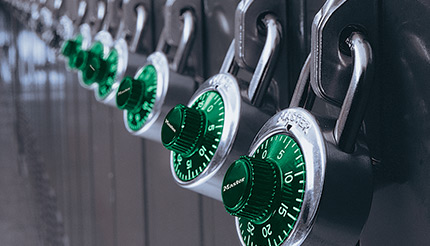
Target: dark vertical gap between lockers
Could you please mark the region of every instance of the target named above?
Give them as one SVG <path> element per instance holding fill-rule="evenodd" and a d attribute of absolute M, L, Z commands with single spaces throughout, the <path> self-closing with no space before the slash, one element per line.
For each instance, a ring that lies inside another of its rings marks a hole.
<path fill-rule="evenodd" d="M 116 197 L 117 197 L 116 190 L 116 178 L 117 176 L 115 170 L 115 146 L 114 131 L 113 112 L 113 108 L 111 107 L 110 106 L 107 112 L 109 128 L 110 144 L 109 148 L 110 150 L 111 167 L 110 165 L 112 176 L 111 181 L 110 186 L 111 184 L 111 195 L 113 219 L 113 223 L 114 235 L 113 234 L 114 245 L 117 246 L 118 244 L 118 232 L 117 228 L 118 224 L 117 214 Z M 105 105 L 103 106 L 107 107 L 109 106 Z"/>
<path fill-rule="evenodd" d="M 93 222 L 92 218 L 93 214 L 92 205 L 93 207 L 93 193 L 92 188 L 93 176 L 91 171 L 92 165 L 91 157 L 92 145 L 91 140 L 92 136 L 90 131 L 91 123 L 89 119 L 91 115 L 88 110 L 91 107 L 90 100 L 91 93 L 79 86 L 78 78 L 75 74 L 73 83 L 78 85 L 78 95 L 79 101 L 77 106 L 79 110 L 79 125 L 76 127 L 79 128 L 79 140 L 78 144 L 79 154 L 78 170 L 79 176 L 79 195 L 80 199 L 78 212 L 82 217 L 80 221 L 81 231 L 80 241 L 81 245 L 94 245 L 92 242 L 94 234 L 92 232 Z"/>
<path fill-rule="evenodd" d="M 88 145 L 90 146 L 89 151 L 89 158 L 88 162 L 89 168 L 89 174 L 90 180 L 89 178 L 90 183 L 89 183 L 91 202 L 91 220 L 92 222 L 90 226 L 91 234 L 90 235 L 91 242 L 90 246 L 94 245 L 98 245 L 98 241 L 97 241 L 95 225 L 96 225 L 95 220 L 96 222 L 95 206 L 94 195 L 95 191 L 94 176 L 94 153 L 93 149 L 94 143 L 92 134 L 88 134 L 89 141 Z M 88 101 L 87 114 L 89 115 L 88 122 L 88 132 L 91 133 L 93 132 L 93 123 L 92 104 L 91 97 L 93 96 L 92 93 L 88 93 L 87 98 L 88 96 Z"/>
<path fill-rule="evenodd" d="M 61 208 L 63 203 L 63 198 L 60 192 L 60 187 L 62 187 L 63 175 L 62 171 L 64 168 L 64 156 L 63 158 L 64 150 L 64 138 L 63 134 L 64 128 L 64 113 L 63 109 L 65 102 L 63 95 L 64 95 L 64 84 L 66 81 L 66 72 L 62 72 L 61 67 L 64 64 L 60 63 L 56 63 L 54 64 L 56 76 L 63 74 L 64 76 L 61 85 L 61 78 L 54 87 L 54 101 L 56 102 L 54 106 L 55 108 L 54 112 L 51 116 L 51 120 L 56 129 L 57 138 L 56 135 L 52 133 L 52 140 L 55 141 L 56 150 L 55 151 L 55 157 L 53 161 L 55 172 L 54 179 L 52 184 L 55 190 L 56 194 L 56 208 L 58 213 L 62 214 Z M 63 230 L 61 233 L 65 234 L 64 227 L 64 217 L 62 218 L 57 218 L 58 222 L 63 224 Z"/>
<path fill-rule="evenodd" d="M 75 223 L 78 225 L 78 231 L 77 235 L 76 240 L 79 245 L 83 245 L 84 238 L 83 237 L 84 233 L 83 232 L 83 190 L 82 173 L 82 169 L 81 167 L 83 162 L 81 158 L 82 158 L 82 151 L 79 147 L 78 154 L 79 152 L 79 157 L 77 158 L 76 169 L 77 177 L 76 175 L 77 193 L 77 198 L 78 198 L 76 206 L 76 213 L 79 220 Z M 84 117 L 82 113 L 79 109 L 79 107 L 76 107 L 77 114 L 76 121 L 77 122 L 76 129 L 76 133 L 78 142 L 78 146 L 81 146 L 81 144 L 84 140 L 81 135 L 84 130 L 82 125 L 80 124 L 82 117 Z M 76 105 L 80 105 L 80 93 L 81 88 L 78 87 L 78 91 L 77 91 L 76 95 L 78 102 Z"/>
<path fill-rule="evenodd" d="M 65 94 L 65 140 L 64 138 L 65 143 L 64 148 L 65 153 L 64 156 L 65 160 L 65 164 L 63 167 L 63 188 L 62 186 L 63 198 L 62 211 L 64 215 L 65 221 L 64 219 L 64 223 L 66 234 L 66 239 L 70 243 L 71 239 L 69 234 L 70 230 L 70 222 L 69 218 L 70 214 L 70 209 L 71 192 L 70 194 L 71 177 L 70 179 L 71 174 L 69 170 L 71 162 L 71 146 L 69 138 L 69 129 L 74 127 L 70 124 L 72 121 L 72 110 L 71 108 L 74 89 L 70 82 L 71 81 L 70 77 L 71 77 L 70 73 L 66 81 L 65 88 L 66 93 Z"/>
<path fill-rule="evenodd" d="M 142 210 L 143 208 L 144 224 L 144 245 L 146 246 L 150 246 L 149 241 L 150 243 L 149 236 L 149 222 L 148 218 L 149 214 L 148 207 L 148 186 L 147 177 L 148 175 L 146 169 L 145 148 L 146 142 L 143 138 L 141 141 L 142 145 L 141 144 L 142 152 L 141 151 L 142 159 L 142 180 L 143 190 L 142 188 L 143 194 L 143 205 Z"/>
<path fill-rule="evenodd" d="M 64 103 L 63 107 L 64 115 L 64 125 L 62 131 L 63 136 L 62 139 L 62 149 L 61 158 L 62 156 L 61 163 L 61 174 L 62 179 L 61 182 L 61 189 L 57 190 L 58 193 L 61 193 L 59 202 L 60 202 L 59 208 L 62 213 L 63 217 L 63 221 L 65 233 L 65 237 L 68 239 L 67 234 L 69 230 L 67 223 L 68 219 L 66 216 L 67 209 L 67 205 L 66 205 L 68 201 L 66 195 L 68 177 L 69 173 L 67 172 L 67 168 L 69 165 L 69 145 L 67 139 L 67 132 L 69 125 L 69 95 L 69 83 L 71 75 L 69 73 L 65 73 L 64 96 Z"/>
<path fill-rule="evenodd" d="M 79 100 L 79 88 L 77 84 L 72 81 L 73 85 L 73 96 L 74 104 L 73 111 L 74 117 L 73 122 L 74 128 L 72 128 L 72 133 L 76 138 L 74 144 L 74 148 L 77 154 L 73 156 L 71 166 L 72 170 L 71 171 L 72 176 L 71 181 L 70 191 L 72 198 L 68 204 L 72 204 L 71 209 L 71 217 L 69 217 L 71 223 L 70 232 L 71 245 L 74 245 L 76 241 L 80 243 L 81 234 L 78 220 L 78 216 L 77 210 L 81 201 L 81 195 L 80 197 L 81 189 L 80 174 L 78 170 L 79 163 L 78 162 L 79 150 L 79 146 L 81 141 L 80 136 L 80 127 L 79 120 L 80 116 L 79 109 L 78 105 L 80 105 Z"/>
<path fill-rule="evenodd" d="M 289 71 L 288 75 L 289 89 L 289 99 L 292 95 L 303 64 L 307 57 L 309 53 L 310 48 L 310 44 L 308 41 L 308 35 L 307 6 L 307 1 L 288 1 L 287 12 L 287 17 L 288 21 L 287 25 L 288 53 L 289 54 L 288 61 Z M 288 105 L 281 105 L 284 107 L 288 107 Z"/>

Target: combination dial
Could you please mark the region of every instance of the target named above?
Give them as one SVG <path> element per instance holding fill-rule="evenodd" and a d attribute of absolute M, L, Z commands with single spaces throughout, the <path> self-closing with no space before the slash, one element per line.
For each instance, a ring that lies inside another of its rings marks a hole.
<path fill-rule="evenodd" d="M 78 52 L 80 51 L 82 47 L 83 37 L 82 35 L 78 35 L 73 39 L 71 39 L 64 42 L 62 47 L 61 50 L 61 54 L 68 59 L 68 65 L 71 69 L 75 69 L 77 68 L 75 63 Z"/>
<path fill-rule="evenodd" d="M 176 182 L 183 187 L 192 190 L 221 201 L 221 188 L 224 175 L 229 166 L 224 163 L 230 163 L 239 157 L 239 153 L 246 153 L 253 137 L 249 132 L 257 132 L 269 116 L 243 99 L 236 79 L 232 74 L 221 73 L 212 77 L 202 85 L 191 98 L 187 106 L 181 105 L 175 106 L 166 117 L 163 123 L 161 138 L 164 146 L 171 151 L 171 160 L 170 165 L 172 174 Z"/>
<path fill-rule="evenodd" d="M 224 104 L 220 95 L 214 91 L 208 91 L 199 96 L 190 107 L 179 104 L 170 111 L 166 117 L 162 130 L 162 142 L 165 147 L 173 152 L 172 156 L 173 168 L 176 175 L 181 181 L 189 181 L 194 179 L 204 171 L 213 157 L 218 146 L 224 125 Z"/>
<path fill-rule="evenodd" d="M 292 137 L 282 133 L 273 135 L 261 143 L 251 157 L 242 157 L 231 165 L 224 178 L 222 194 L 225 207 L 229 214 L 238 217 L 238 229 L 244 245 L 268 245 L 277 246 L 282 244 L 291 233 L 301 212 L 306 182 L 306 165 L 301 148 Z"/>
<path fill-rule="evenodd" d="M 156 97 L 157 83 L 157 73 L 153 65 L 146 65 L 136 74 L 135 78 L 127 77 L 124 78 L 121 83 L 118 90 L 116 99 L 118 108 L 126 111 L 126 125 L 133 131 L 137 131 L 142 128 L 152 111 Z"/>

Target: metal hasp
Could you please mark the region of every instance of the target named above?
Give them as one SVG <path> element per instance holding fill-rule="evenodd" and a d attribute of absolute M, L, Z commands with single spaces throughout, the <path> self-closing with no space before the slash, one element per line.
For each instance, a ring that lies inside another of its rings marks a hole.
<path fill-rule="evenodd" d="M 378 50 L 378 36 L 379 31 L 378 26 L 378 1 L 370 0 L 328 0 L 315 17 L 312 26 L 311 40 L 312 64 L 314 64 L 311 68 L 311 84 L 316 94 L 327 101 L 338 106 L 341 105 L 347 93 L 349 77 L 352 70 L 353 69 L 348 57 L 338 50 L 340 45 L 343 50 L 348 49 L 341 43 L 347 34 L 344 30 L 351 29 L 349 30 L 357 29 L 365 33 L 374 50 Z"/>
<path fill-rule="evenodd" d="M 354 30 L 346 40 L 352 54 L 354 64 L 347 96 L 342 106 L 339 118 L 335 121 L 331 118 L 315 117 L 308 110 L 301 108 L 288 108 L 275 115 L 263 126 L 255 138 L 246 157 L 242 157 L 232 165 L 225 175 L 222 189 L 223 199 L 227 212 L 235 216 L 237 232 L 243 245 L 356 245 L 369 214 L 373 193 L 373 180 L 371 160 L 367 145 L 358 137 L 373 79 L 373 57 L 370 45 L 363 34 Z M 315 95 L 308 93 L 309 83 L 306 76 L 310 64 L 306 62 L 294 95 L 295 100 L 292 104 L 306 101 L 306 97 Z M 264 174 L 261 178 L 257 171 Z"/>

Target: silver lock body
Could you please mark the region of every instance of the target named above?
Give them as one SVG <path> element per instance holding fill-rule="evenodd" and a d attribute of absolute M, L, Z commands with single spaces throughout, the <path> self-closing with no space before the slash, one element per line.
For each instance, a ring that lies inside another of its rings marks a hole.
<path fill-rule="evenodd" d="M 259 146 L 267 139 L 276 134 L 285 134 L 294 138 L 301 148 L 306 164 L 306 180 L 305 193 L 300 214 L 295 226 L 287 239 L 281 245 L 356 245 L 362 228 L 368 216 L 372 199 L 372 173 L 371 162 L 366 145 L 358 142 L 353 155 L 348 154 L 339 149 L 333 136 L 335 120 L 329 120 L 314 116 L 306 110 L 301 108 L 289 108 L 278 113 L 274 116 L 264 125 L 256 136 L 247 155 L 252 156 Z M 246 245 L 241 237 L 239 222 L 236 217 L 236 227 L 242 245 Z"/>

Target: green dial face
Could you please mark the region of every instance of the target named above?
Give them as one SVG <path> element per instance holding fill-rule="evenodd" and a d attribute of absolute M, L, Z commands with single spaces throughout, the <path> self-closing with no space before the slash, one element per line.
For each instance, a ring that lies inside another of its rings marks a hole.
<path fill-rule="evenodd" d="M 76 58 L 78 54 L 82 47 L 83 37 L 82 35 L 78 35 L 75 39 L 72 39 L 65 41 L 61 49 L 61 53 L 66 57 L 68 58 L 68 63 L 69 67 L 73 69 L 77 68 L 75 64 Z"/>
<path fill-rule="evenodd" d="M 195 179 L 206 169 L 218 147 L 224 125 L 224 103 L 219 93 L 214 91 L 208 91 L 199 96 L 194 102 L 190 108 L 180 104 L 170 111 L 166 118 L 162 128 L 162 141 L 164 146 L 168 149 L 173 151 L 172 156 L 174 171 L 179 180 L 186 182 Z"/>
<path fill-rule="evenodd" d="M 119 87 L 117 95 L 117 107 L 123 110 L 127 110 L 127 126 L 133 131 L 139 131 L 145 124 L 152 111 L 156 99 L 157 85 L 157 71 L 153 65 L 146 65 L 141 71 L 135 79 L 128 77 L 123 79 Z"/>
<path fill-rule="evenodd" d="M 87 85 L 92 85 L 95 81 L 100 66 L 100 62 L 103 56 L 103 50 L 104 50 L 102 42 L 95 42 L 92 46 L 90 50 L 80 50 L 76 58 L 76 67 L 82 71 L 82 76 L 83 82 Z"/>
<path fill-rule="evenodd" d="M 306 173 L 306 164 L 300 146 L 292 137 L 282 134 L 276 134 L 265 140 L 255 151 L 252 157 L 244 157 L 232 164 L 225 176 L 223 187 L 223 199 L 226 209 L 229 213 L 238 217 L 240 232 L 243 242 L 247 245 L 261 245 L 276 246 L 280 245 L 288 238 L 298 219 L 301 211 L 305 191 Z M 274 170 L 274 178 L 267 172 L 271 172 Z M 275 170 L 271 166 L 276 166 Z"/>
<path fill-rule="evenodd" d="M 108 58 L 105 60 L 101 59 L 100 62 L 100 66 L 98 70 L 98 73 L 95 80 L 98 84 L 98 93 L 99 97 L 103 99 L 104 98 L 108 96 L 112 91 L 112 86 L 115 82 L 117 73 L 118 65 L 118 53 L 116 49 L 112 49 L 109 54 Z"/>

